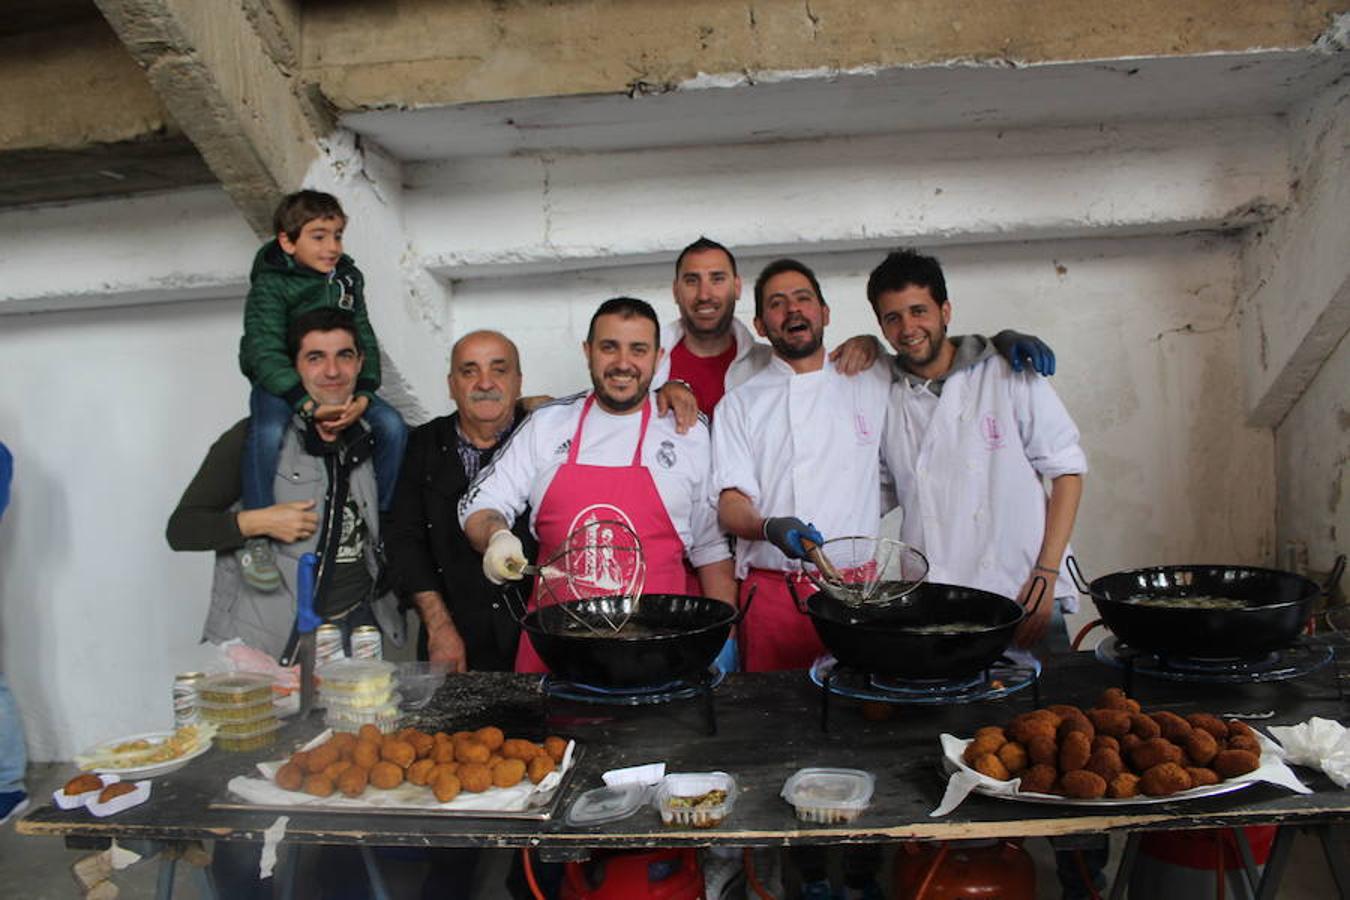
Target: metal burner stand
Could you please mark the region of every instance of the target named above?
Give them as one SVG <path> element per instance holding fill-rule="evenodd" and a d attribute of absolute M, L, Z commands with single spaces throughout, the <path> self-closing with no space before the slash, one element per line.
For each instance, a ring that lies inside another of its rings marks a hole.
<path fill-rule="evenodd" d="M 1040 663 L 1024 664 L 1002 657 L 979 674 L 965 681 L 908 682 L 879 675 L 839 664 L 832 656 L 826 655 L 816 660 L 809 672 L 810 679 L 821 688 L 821 731 L 829 732 L 830 697 L 835 694 L 859 700 L 904 705 L 941 705 L 1003 698 L 1031 686 L 1034 706 L 1038 708 L 1042 705 L 1039 690 Z M 840 678 L 861 679 L 861 686 L 855 687 L 840 683 Z"/>
<path fill-rule="evenodd" d="M 1319 670 L 1333 662 L 1336 655 L 1334 647 L 1324 642 L 1302 639 L 1289 647 L 1257 658 L 1203 659 L 1176 657 L 1133 648 L 1111 636 L 1098 644 L 1094 654 L 1099 661 L 1123 669 L 1122 687 L 1127 694 L 1134 695 L 1134 675 L 1170 681 L 1215 684 L 1241 684 L 1275 682 L 1303 676 Z M 1337 678 L 1338 691 L 1343 689 Z"/>
<path fill-rule="evenodd" d="M 700 700 L 706 735 L 711 736 L 718 734 L 713 690 L 725 679 L 725 673 L 715 665 L 695 679 L 678 681 L 646 689 L 629 690 L 604 688 L 567 681 L 547 674 L 541 678 L 540 688 L 546 699 L 545 714 L 552 717 L 554 703 L 558 701 L 576 702 L 621 708 L 635 708 L 687 700 Z"/>

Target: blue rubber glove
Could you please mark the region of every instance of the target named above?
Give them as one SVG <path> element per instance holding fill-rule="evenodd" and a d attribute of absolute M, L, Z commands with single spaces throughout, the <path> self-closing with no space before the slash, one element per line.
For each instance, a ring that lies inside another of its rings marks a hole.
<path fill-rule="evenodd" d="M 801 542 L 804 537 L 818 545 L 824 543 L 824 538 L 814 526 L 792 516 L 766 518 L 763 528 L 765 538 L 791 559 L 805 559 L 807 554 Z"/>
<path fill-rule="evenodd" d="M 729 673 L 739 671 L 738 645 L 734 636 L 728 638 L 715 660 L 715 665 L 724 673 Z"/>
<path fill-rule="evenodd" d="M 1052 376 L 1055 372 L 1055 355 L 1051 347 L 1033 335 L 1026 335 L 1009 329 L 994 335 L 991 341 L 997 351 L 1008 360 L 1014 372 L 1022 372 L 1025 364 L 1029 363 L 1032 369 L 1043 376 Z"/>

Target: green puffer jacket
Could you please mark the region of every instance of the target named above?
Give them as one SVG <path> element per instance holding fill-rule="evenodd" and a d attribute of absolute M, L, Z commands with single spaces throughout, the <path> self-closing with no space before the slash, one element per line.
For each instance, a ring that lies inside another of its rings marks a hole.
<path fill-rule="evenodd" d="M 381 383 L 378 343 L 368 317 L 363 294 L 364 278 L 352 259 L 344 253 L 333 273 L 326 275 L 298 263 L 272 239 L 263 245 L 255 257 L 250 276 L 251 287 L 247 297 L 244 316 L 244 332 L 240 342 L 239 361 L 242 372 L 254 385 L 286 400 L 298 411 L 309 398 L 287 353 L 286 336 L 289 323 L 301 314 L 322 307 L 349 309 L 354 315 L 363 363 L 356 385 L 356 392 L 372 398 Z"/>

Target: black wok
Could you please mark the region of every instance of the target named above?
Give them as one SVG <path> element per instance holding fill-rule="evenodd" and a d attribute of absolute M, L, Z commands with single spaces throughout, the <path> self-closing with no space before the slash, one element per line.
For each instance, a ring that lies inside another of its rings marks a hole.
<path fill-rule="evenodd" d="M 1193 565 L 1159 566 L 1118 572 L 1086 582 L 1073 559 L 1068 566 L 1081 592 L 1091 595 L 1105 625 L 1130 647 L 1159 654 L 1200 658 L 1254 657 L 1292 645 L 1312 614 L 1322 588 L 1301 575 L 1272 569 L 1232 565 Z M 1153 605 L 1140 599 L 1178 600 L 1197 597 L 1228 598 L 1244 602 L 1242 608 L 1220 609 Z"/>
<path fill-rule="evenodd" d="M 702 597 L 667 594 L 645 594 L 636 600 L 618 596 L 591 598 L 544 606 L 527 613 L 519 621 L 537 653 L 552 674 L 576 683 L 610 689 L 640 689 L 684 679 L 694 679 L 707 672 L 743 612 L 717 600 Z M 613 632 L 611 623 L 623 620 L 630 608 L 633 612 L 620 632 Z"/>
<path fill-rule="evenodd" d="M 851 607 L 821 591 L 802 599 L 794 593 L 800 610 L 809 615 L 822 642 L 841 664 L 872 673 L 908 679 L 953 679 L 974 676 L 994 663 L 1007 649 L 1027 612 L 1014 600 L 987 591 L 926 581 L 904 599 L 882 607 Z M 940 633 L 920 630 L 954 623 L 975 626 L 967 631 Z M 1036 606 L 1040 603 L 1044 585 L 1043 579 L 1037 592 Z"/>

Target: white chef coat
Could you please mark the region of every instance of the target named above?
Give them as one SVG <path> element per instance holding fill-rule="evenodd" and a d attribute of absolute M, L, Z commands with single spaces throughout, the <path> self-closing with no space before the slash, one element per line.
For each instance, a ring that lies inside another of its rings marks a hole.
<path fill-rule="evenodd" d="M 552 401 L 533 412 L 511 435 L 465 493 L 458 506 L 461 528 L 470 515 L 481 509 L 494 509 L 510 523 L 529 505 L 532 532 L 539 506 L 559 467 L 565 462 L 588 393 L 582 393 Z M 711 446 L 708 425 L 701 419 L 684 436 L 677 433 L 673 414 L 658 417 L 653 410 L 640 460 L 649 471 L 674 528 L 679 534 L 691 564 L 697 568 L 731 557 L 728 541 L 718 525 L 715 506 L 710 501 Z M 589 410 L 582 433 L 578 464 L 601 466 L 630 466 L 636 446 L 642 418 L 639 410 L 625 416 L 608 413 L 597 404 Z"/>
<path fill-rule="evenodd" d="M 774 355 L 770 345 L 758 342 L 748 328 L 737 319 L 732 318 L 732 333 L 736 349 L 736 353 L 725 374 L 724 384 L 726 392 L 732 390 L 766 367 Z M 660 335 L 661 345 L 665 350 L 656 370 L 651 387 L 654 392 L 670 380 L 671 352 L 686 333 L 681 319 L 676 319 L 662 326 Z"/>
<path fill-rule="evenodd" d="M 821 370 L 798 375 L 776 355 L 765 368 L 726 395 L 716 408 L 714 418 L 712 487 L 714 500 L 727 488 L 742 491 L 764 517 L 795 516 L 816 526 L 826 539 L 855 535 L 876 536 L 881 514 L 881 468 L 879 450 L 890 380 L 889 371 L 879 364 L 850 378 L 840 373 L 828 359 Z M 801 567 L 767 541 L 736 540 L 736 575 L 743 578 L 750 567 L 784 571 Z"/>
<path fill-rule="evenodd" d="M 1048 496 L 1043 480 L 1088 470 L 1076 426 L 1048 381 L 1032 372 L 1015 373 L 1000 355 L 948 375 L 940 395 L 897 376 L 891 387 L 882 453 L 905 511 L 900 538 L 922 550 L 930 562 L 929 580 L 972 587 L 1015 598 L 1036 563 L 1043 537 Z M 1075 587 L 1061 560 L 1056 593 L 1066 611 L 1077 611 Z"/>

